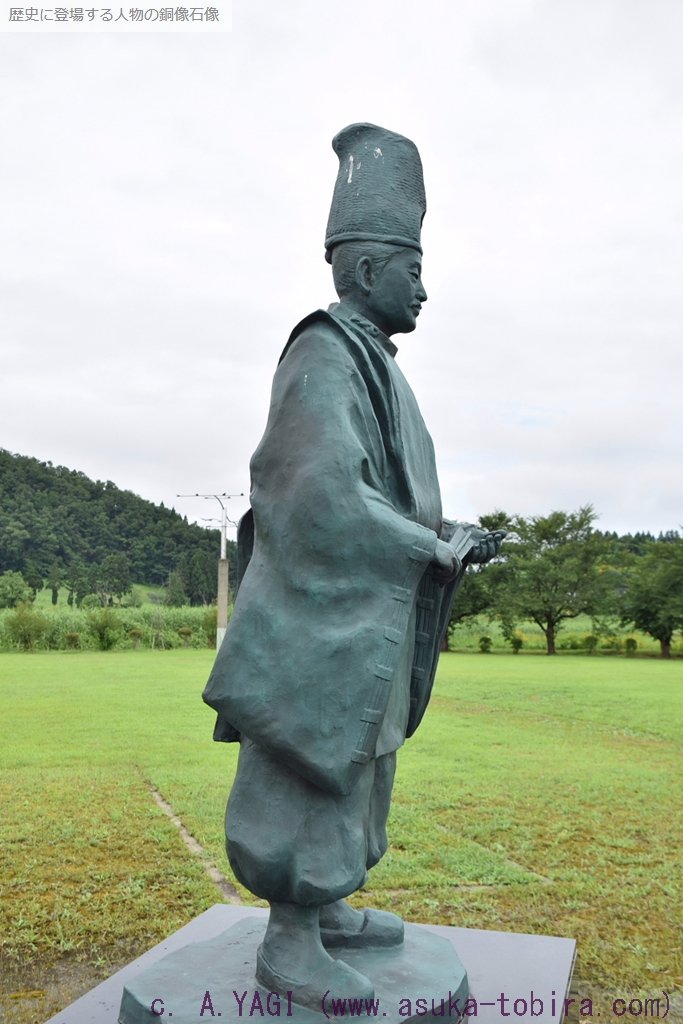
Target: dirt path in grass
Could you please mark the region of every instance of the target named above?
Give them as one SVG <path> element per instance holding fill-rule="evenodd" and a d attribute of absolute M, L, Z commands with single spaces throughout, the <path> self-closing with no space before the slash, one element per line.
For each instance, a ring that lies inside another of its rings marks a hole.
<path fill-rule="evenodd" d="M 232 904 L 242 904 L 242 900 L 237 889 L 217 867 L 210 859 L 203 847 L 189 831 L 171 805 L 154 785 L 148 782 L 147 784 L 153 799 L 159 807 L 177 828 L 182 840 L 192 854 L 201 861 L 208 877 L 217 887 L 225 902 Z"/>

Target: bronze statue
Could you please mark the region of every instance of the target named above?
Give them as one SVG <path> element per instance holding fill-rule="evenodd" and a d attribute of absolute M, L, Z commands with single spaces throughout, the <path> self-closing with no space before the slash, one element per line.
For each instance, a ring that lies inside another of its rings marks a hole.
<path fill-rule="evenodd" d="M 386 825 L 398 749 L 417 727 L 427 705 L 455 590 L 468 561 L 486 561 L 496 555 L 502 536 L 443 520 L 433 446 L 410 387 L 395 362 L 394 335 L 412 332 L 427 295 L 421 279 L 421 226 L 426 207 L 420 156 L 412 141 L 372 124 L 353 124 L 332 140 L 339 164 L 325 245 L 340 303 L 304 318 L 289 337 L 274 379 L 268 424 L 252 460 L 251 510 L 241 522 L 238 537 L 240 581 L 234 614 L 203 697 L 218 713 L 214 739 L 241 742 L 238 767 L 226 814 L 227 851 L 236 878 L 271 905 L 268 927 L 258 954 L 256 979 L 270 990 L 291 991 L 299 1004 L 319 1007 L 321 992 L 372 997 L 374 987 L 367 977 L 326 953 L 328 948 L 401 945 L 404 922 L 390 912 L 353 910 L 343 899 L 358 889 L 387 849 Z"/>

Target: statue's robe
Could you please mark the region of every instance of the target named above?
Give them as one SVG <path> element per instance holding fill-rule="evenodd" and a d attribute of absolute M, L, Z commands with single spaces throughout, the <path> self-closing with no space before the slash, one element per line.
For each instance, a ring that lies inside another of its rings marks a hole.
<path fill-rule="evenodd" d="M 293 331 L 276 371 L 266 432 L 251 461 L 251 510 L 241 524 L 238 540 L 242 574 L 235 609 L 203 696 L 218 713 L 214 739 L 229 741 L 245 736 L 308 781 L 333 794 L 349 793 L 368 759 L 397 748 L 418 726 L 428 701 L 455 585 L 440 586 L 430 571 L 438 536 L 448 536 L 450 525 L 443 522 L 433 446 L 413 394 L 394 360 L 395 347 L 378 329 L 342 305 L 310 315 Z"/>

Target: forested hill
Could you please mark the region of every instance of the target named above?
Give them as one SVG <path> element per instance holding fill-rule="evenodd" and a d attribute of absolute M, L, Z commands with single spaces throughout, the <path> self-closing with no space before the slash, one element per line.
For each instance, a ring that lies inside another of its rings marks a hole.
<path fill-rule="evenodd" d="M 153 584 L 164 584 L 173 570 L 180 570 L 186 582 L 196 581 L 198 589 L 214 593 L 197 594 L 196 599 L 211 599 L 215 593 L 216 563 L 220 548 L 219 531 L 203 529 L 162 504 L 158 506 L 109 482 L 94 481 L 79 472 L 0 449 L 0 573 L 10 570 L 19 571 L 31 586 L 37 589 L 58 577 L 62 584 L 80 589 L 78 578 L 116 556 L 120 565 L 127 566 L 132 580 Z"/>

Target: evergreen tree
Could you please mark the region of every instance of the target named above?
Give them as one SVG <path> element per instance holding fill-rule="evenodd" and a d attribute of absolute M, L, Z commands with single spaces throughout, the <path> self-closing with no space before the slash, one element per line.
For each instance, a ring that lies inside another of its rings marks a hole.
<path fill-rule="evenodd" d="M 165 603 L 170 606 L 179 607 L 188 603 L 182 576 L 180 572 L 175 571 L 170 574 L 165 596 Z"/>

